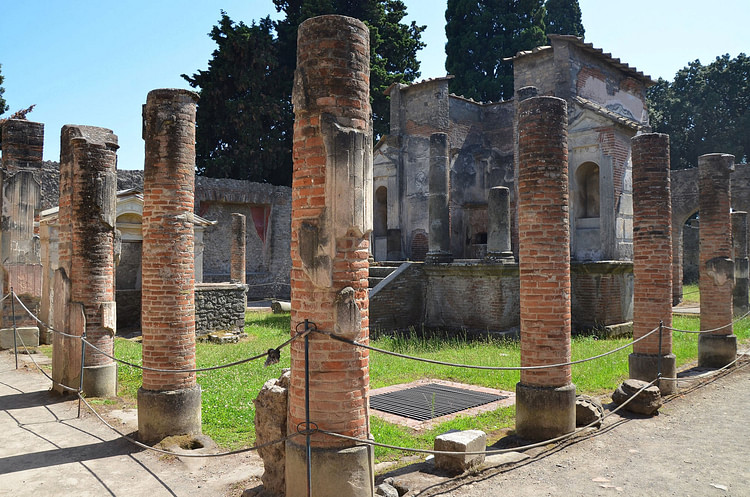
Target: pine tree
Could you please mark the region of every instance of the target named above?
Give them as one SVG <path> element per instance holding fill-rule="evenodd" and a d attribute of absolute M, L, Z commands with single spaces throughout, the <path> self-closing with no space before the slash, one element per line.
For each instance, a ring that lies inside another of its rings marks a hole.
<path fill-rule="evenodd" d="M 545 21 L 547 34 L 574 35 L 580 37 L 584 37 L 585 31 L 582 22 L 581 11 L 578 0 L 547 0 L 545 5 L 546 13 Z"/>
<path fill-rule="evenodd" d="M 198 105 L 197 124 L 197 170 L 199 174 L 216 177 L 227 177 L 291 185 L 292 171 L 291 144 L 293 121 L 291 98 L 293 78 L 296 62 L 296 38 L 298 25 L 309 17 L 326 14 L 340 14 L 359 18 L 369 26 L 371 38 L 371 96 L 376 136 L 388 132 L 389 104 L 383 92 L 393 82 L 409 83 L 419 76 L 419 64 L 415 53 L 424 46 L 420 38 L 425 27 L 401 22 L 406 15 L 406 6 L 399 0 L 273 0 L 278 10 L 285 14 L 285 18 L 274 23 L 268 17 L 250 25 L 233 22 L 225 12 L 209 35 L 218 44 L 206 71 L 199 71 L 191 76 L 181 75 L 195 88 L 200 88 L 201 98 Z"/>
<path fill-rule="evenodd" d="M 9 108 L 4 98 L 3 97 L 5 90 L 2 85 L 4 81 L 4 77 L 0 71 L 0 114 L 1 116 Z M 1 71 L 2 66 L 0 63 L 0 69 Z"/>
<path fill-rule="evenodd" d="M 451 83 L 452 92 L 483 101 L 494 101 L 511 98 L 514 92 L 512 63 L 502 59 L 514 56 L 517 52 L 545 44 L 543 0 L 491 0 L 480 2 L 469 0 L 448 0 L 446 12 L 446 70 L 455 77 Z"/>

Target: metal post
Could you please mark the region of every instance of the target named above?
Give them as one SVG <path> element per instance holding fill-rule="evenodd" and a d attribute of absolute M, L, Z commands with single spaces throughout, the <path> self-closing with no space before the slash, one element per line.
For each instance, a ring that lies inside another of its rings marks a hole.
<path fill-rule="evenodd" d="M 11 309 L 13 325 L 13 336 L 14 346 L 15 364 L 15 368 L 18 369 L 18 359 L 17 336 L 17 328 L 16 323 L 15 308 L 14 306 L 15 294 L 12 286 L 10 289 L 11 305 Z"/>
<path fill-rule="evenodd" d="M 662 374 L 661 364 L 662 360 L 662 346 L 663 324 L 663 320 L 660 320 L 659 327 L 659 340 L 658 345 L 657 368 L 657 378 L 661 378 Z"/>
<path fill-rule="evenodd" d="M 81 349 L 82 347 L 81 356 L 81 360 L 80 379 L 78 393 L 78 418 L 80 418 L 81 412 L 81 398 L 83 389 L 84 369 L 85 354 L 86 342 L 85 343 L 86 335 L 86 330 L 84 329 L 82 333 L 81 340 Z"/>
<path fill-rule="evenodd" d="M 306 442 L 307 476 L 307 496 L 311 497 L 312 493 L 311 478 L 311 437 L 310 426 L 309 385 L 309 321 L 305 318 L 305 335 L 304 339 L 305 349 L 305 401 L 306 431 Z"/>

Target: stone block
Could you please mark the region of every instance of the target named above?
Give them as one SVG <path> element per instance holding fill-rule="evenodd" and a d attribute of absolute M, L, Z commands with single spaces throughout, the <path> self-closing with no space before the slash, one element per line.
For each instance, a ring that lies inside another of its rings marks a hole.
<path fill-rule="evenodd" d="M 635 398 L 627 404 L 624 408 L 631 412 L 650 416 L 656 414 L 662 405 L 662 400 L 660 391 L 658 386 L 653 385 L 645 389 L 636 395 L 639 390 L 649 383 L 634 379 L 628 379 L 623 382 L 612 395 L 612 399 L 616 404 L 621 405 L 636 394 Z"/>
<path fill-rule="evenodd" d="M 23 350 L 23 343 L 28 347 L 35 347 L 39 346 L 39 331 L 38 327 L 17 327 L 16 329 L 20 337 L 17 341 L 17 346 L 19 350 Z M 13 349 L 14 345 L 14 332 L 13 328 L 0 329 L 0 349 Z"/>
<path fill-rule="evenodd" d="M 437 451 L 445 451 L 466 453 L 482 451 L 486 450 L 486 435 L 483 431 L 477 430 L 465 430 L 467 431 L 452 432 L 440 435 L 435 439 L 434 448 Z M 437 468 L 450 473 L 460 473 L 477 466 L 484 462 L 485 458 L 484 454 L 436 454 L 435 459 L 435 464 Z"/>

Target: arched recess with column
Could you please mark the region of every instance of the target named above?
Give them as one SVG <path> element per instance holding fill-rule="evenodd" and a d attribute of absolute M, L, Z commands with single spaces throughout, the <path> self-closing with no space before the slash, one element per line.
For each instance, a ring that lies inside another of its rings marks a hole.
<path fill-rule="evenodd" d="M 571 215 L 575 232 L 574 237 L 573 258 L 580 261 L 595 260 L 600 260 L 602 256 L 601 229 L 600 215 L 601 207 L 600 166 L 594 162 L 581 163 L 576 169 L 573 175 L 572 204 Z"/>

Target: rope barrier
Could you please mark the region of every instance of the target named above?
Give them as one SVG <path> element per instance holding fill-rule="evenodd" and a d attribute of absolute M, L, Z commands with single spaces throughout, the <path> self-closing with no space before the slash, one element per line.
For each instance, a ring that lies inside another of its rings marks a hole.
<path fill-rule="evenodd" d="M 48 325 L 36 316 L 23 304 L 15 293 L 8 293 L 14 295 L 15 299 L 20 302 L 26 313 L 41 325 L 54 332 L 64 336 L 79 339 L 88 347 L 90 347 L 106 357 L 122 364 L 139 369 L 149 371 L 169 373 L 181 373 L 202 372 L 216 370 L 236 366 L 268 356 L 271 361 L 267 361 L 267 366 L 278 362 L 281 349 L 305 334 L 300 332 L 275 348 L 269 349 L 265 352 L 254 356 L 229 363 L 220 365 L 202 368 L 184 369 L 169 369 L 153 368 L 132 363 L 118 358 L 106 352 L 94 345 L 83 337 L 78 335 L 73 335 L 59 331 Z"/>
<path fill-rule="evenodd" d="M 718 374 L 727 369 L 738 363 L 743 356 L 750 354 L 750 349 L 740 353 L 737 353 L 737 357 L 732 361 L 726 365 L 720 368 L 697 375 L 688 377 L 677 378 L 673 378 L 661 377 L 660 380 L 671 381 L 691 381 L 711 377 Z"/>
<path fill-rule="evenodd" d="M 232 451 L 210 454 L 200 454 L 178 453 L 152 447 L 134 439 L 116 428 L 109 423 L 91 406 L 83 396 L 79 393 L 79 398 L 100 421 L 113 431 L 129 442 L 141 448 L 162 454 L 171 455 L 181 457 L 190 457 L 194 458 L 205 457 L 222 457 L 232 455 L 240 454 L 261 449 L 273 445 L 284 442 L 289 439 L 298 435 L 297 433 L 293 433 L 282 438 L 251 447 Z"/>
<path fill-rule="evenodd" d="M 626 348 L 638 342 L 659 331 L 659 326 L 646 334 L 622 346 L 596 356 L 569 362 L 548 365 L 530 366 L 487 366 L 471 365 L 447 362 L 412 356 L 382 349 L 337 336 L 330 332 L 315 329 L 312 330 L 329 337 L 337 341 L 381 353 L 405 359 L 445 366 L 484 370 L 505 371 L 528 370 L 533 370 L 546 369 L 584 363 L 610 355 Z"/>
<path fill-rule="evenodd" d="M 32 353 L 28 348 L 25 343 L 21 335 L 22 334 L 17 334 L 18 339 L 20 340 L 21 344 L 25 351 L 27 356 L 29 357 L 36 368 L 48 379 L 63 389 L 67 391 L 79 393 L 79 389 L 72 388 L 67 386 L 60 383 L 56 383 L 50 375 L 45 371 L 41 367 L 35 360 Z M 6 298 L 4 297 L 0 302 Z"/>
<path fill-rule="evenodd" d="M 736 318 L 728 324 L 712 329 L 696 331 L 692 330 L 687 330 L 679 329 L 671 327 L 666 327 L 664 328 L 669 330 L 683 333 L 702 334 L 706 334 L 721 330 L 729 327 L 744 319 L 750 315 L 750 311 L 749 311 L 738 318 Z"/>
<path fill-rule="evenodd" d="M 659 379 L 657 378 L 644 386 L 616 408 L 604 415 L 598 420 L 596 420 L 584 426 L 577 428 L 572 432 L 561 436 L 535 443 L 513 448 L 503 449 L 494 449 L 483 451 L 468 451 L 464 452 L 452 451 L 441 451 L 426 449 L 420 449 L 396 446 L 392 445 L 379 443 L 371 440 L 357 438 L 324 430 L 317 430 L 317 432 L 327 435 L 356 442 L 362 445 L 368 445 L 410 452 L 438 455 L 490 455 L 521 451 L 543 446 L 568 439 L 589 428 L 601 423 L 608 417 L 618 412 L 639 395 L 643 391 L 656 383 Z"/>

